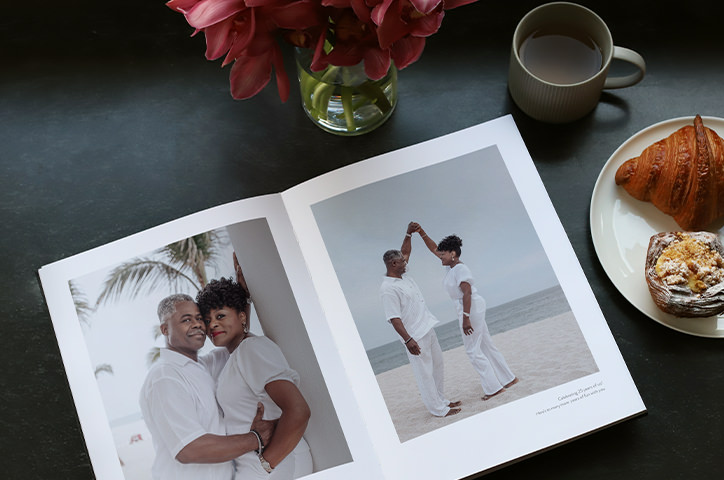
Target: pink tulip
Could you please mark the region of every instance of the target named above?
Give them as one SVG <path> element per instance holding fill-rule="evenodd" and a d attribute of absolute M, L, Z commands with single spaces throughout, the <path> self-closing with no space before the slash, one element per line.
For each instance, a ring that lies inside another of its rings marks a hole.
<path fill-rule="evenodd" d="M 279 46 L 275 44 L 275 48 L 255 57 L 239 56 L 232 67 L 230 75 L 231 92 L 233 99 L 246 99 L 252 97 L 261 91 L 270 81 L 272 66 L 274 67 L 279 94 L 283 103 L 287 101 L 290 90 L 290 84 L 289 79 L 283 67 L 283 60 Z"/>
<path fill-rule="evenodd" d="M 224 57 L 222 66 L 233 63 L 230 74 L 231 93 L 234 98 L 243 99 L 253 97 L 270 82 L 273 69 L 280 97 L 284 102 L 288 99 L 290 86 L 277 36 L 301 48 L 314 48 L 311 70 L 320 71 L 329 65 L 352 66 L 364 61 L 365 73 L 370 79 L 377 80 L 385 76 L 393 60 L 398 69 L 405 68 L 419 59 L 425 46 L 425 38 L 437 32 L 444 17 L 444 11 L 471 3 L 477 0 L 169 0 L 165 5 L 182 14 L 195 30 L 194 35 L 202 31 L 206 38 L 206 59 L 213 60 Z"/>
<path fill-rule="evenodd" d="M 323 17 L 319 4 L 310 0 L 171 0 L 166 4 L 171 8 L 184 14 L 189 24 L 198 31 L 204 32 L 207 44 L 206 57 L 212 61 L 226 55 L 222 65 L 234 63 L 230 76 L 232 97 L 241 99 L 248 98 L 256 94 L 270 81 L 272 66 L 275 71 L 280 98 L 285 102 L 289 94 L 289 79 L 283 65 L 281 51 L 274 36 L 283 29 L 306 29 L 322 23 Z"/>
<path fill-rule="evenodd" d="M 425 13 L 418 10 L 410 0 L 385 0 L 373 9 L 372 20 L 378 27 L 377 32 L 380 46 L 387 49 L 395 42 L 407 36 L 426 37 L 436 33 L 444 17 L 444 10 L 442 2 L 436 3 L 429 12 Z M 425 8 L 429 8 L 433 2 L 422 3 Z"/>

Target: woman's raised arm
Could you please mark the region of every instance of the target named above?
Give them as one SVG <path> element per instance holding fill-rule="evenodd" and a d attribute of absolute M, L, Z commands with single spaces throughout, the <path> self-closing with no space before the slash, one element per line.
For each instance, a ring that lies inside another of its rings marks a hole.
<path fill-rule="evenodd" d="M 235 252 L 233 254 L 233 260 L 237 283 L 243 288 L 247 295 L 247 303 L 244 309 L 244 313 L 246 314 L 247 322 L 247 326 L 249 326 L 251 310 L 251 299 L 249 290 L 241 267 Z"/>
<path fill-rule="evenodd" d="M 437 250 L 437 243 L 427 235 L 423 228 L 420 225 L 417 231 L 420 235 L 428 249 L 437 257 L 441 256 Z"/>

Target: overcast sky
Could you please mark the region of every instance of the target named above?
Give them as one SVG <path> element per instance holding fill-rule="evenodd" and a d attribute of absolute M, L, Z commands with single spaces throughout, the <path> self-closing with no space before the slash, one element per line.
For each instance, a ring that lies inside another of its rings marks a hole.
<path fill-rule="evenodd" d="M 463 239 L 461 260 L 469 266 L 476 280 L 479 292 L 486 300 L 489 308 L 553 286 L 558 283 L 505 165 L 495 146 L 458 158 L 374 183 L 334 197 L 313 206 L 313 211 L 365 347 L 369 349 L 397 339 L 392 327 L 385 321 L 378 293 L 385 271 L 381 256 L 387 249 L 400 249 L 409 221 L 417 221 L 435 242 L 454 232 Z M 456 320 L 454 305 L 441 286 L 444 269 L 437 258 L 427 249 L 419 236 L 414 235 L 408 271 L 420 287 L 432 312 L 443 322 Z"/>

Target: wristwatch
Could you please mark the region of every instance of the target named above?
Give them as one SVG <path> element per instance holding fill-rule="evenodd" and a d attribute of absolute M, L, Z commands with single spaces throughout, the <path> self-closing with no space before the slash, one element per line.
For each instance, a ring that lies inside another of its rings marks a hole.
<path fill-rule="evenodd" d="M 267 460 L 263 457 L 262 453 L 259 453 L 258 456 L 262 466 L 267 473 L 272 473 L 273 469 Z"/>

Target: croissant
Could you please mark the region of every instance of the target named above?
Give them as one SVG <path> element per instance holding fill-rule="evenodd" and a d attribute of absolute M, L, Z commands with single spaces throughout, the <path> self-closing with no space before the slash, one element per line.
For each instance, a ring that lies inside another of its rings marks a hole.
<path fill-rule="evenodd" d="M 618 169 L 615 175 L 615 183 L 621 186 L 636 199 L 650 202 L 665 214 L 672 216 L 683 230 L 702 230 L 724 215 L 724 140 L 712 130 L 704 126 L 701 117 L 697 114 L 692 125 L 684 126 L 667 137 L 647 147 L 639 156 L 626 161 Z"/>

